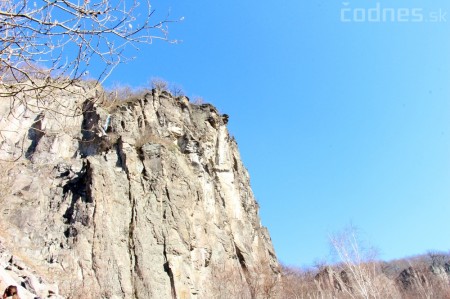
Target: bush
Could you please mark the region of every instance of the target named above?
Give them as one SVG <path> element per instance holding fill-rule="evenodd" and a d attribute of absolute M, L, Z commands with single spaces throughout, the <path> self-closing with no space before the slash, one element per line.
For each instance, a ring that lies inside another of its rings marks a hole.
<path fill-rule="evenodd" d="M 100 104 L 100 105 L 110 113 L 114 112 L 117 108 L 124 104 L 136 101 L 142 98 L 145 94 L 150 92 L 150 90 L 143 88 L 139 88 L 135 89 L 128 85 L 119 85 L 114 86 L 106 92 L 104 97 Z"/>
<path fill-rule="evenodd" d="M 135 140 L 135 147 L 138 151 L 139 150 L 146 144 L 150 143 L 155 144 L 159 144 L 171 151 L 174 152 L 178 151 L 179 149 L 178 145 L 174 144 L 174 143 L 167 139 L 165 139 L 155 134 L 151 132 L 151 130 L 147 129 Z"/>
<path fill-rule="evenodd" d="M 160 78 L 152 78 L 151 81 L 151 88 L 160 92 L 164 91 L 168 91 L 169 89 L 169 84 L 164 80 Z"/>

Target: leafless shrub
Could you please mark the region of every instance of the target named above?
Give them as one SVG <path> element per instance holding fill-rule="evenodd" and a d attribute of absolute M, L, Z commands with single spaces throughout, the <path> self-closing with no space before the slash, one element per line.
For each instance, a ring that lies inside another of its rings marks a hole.
<path fill-rule="evenodd" d="M 275 273 L 270 267 L 269 261 L 263 259 L 259 261 L 256 261 L 254 265 L 248 268 L 246 272 L 246 277 L 249 290 L 252 298 L 264 298 L 262 299 L 276 298 L 279 285 L 280 281 L 280 276 Z"/>
<path fill-rule="evenodd" d="M 422 259 L 410 261 L 410 266 L 403 270 L 397 278 L 397 282 L 403 298 L 413 299 L 426 298 L 424 299 L 441 298 L 450 298 L 450 290 L 449 277 L 445 270 L 446 269 L 440 269 L 434 265 L 429 263 L 431 261 L 426 261 Z"/>
<path fill-rule="evenodd" d="M 353 298 L 358 299 L 362 298 L 423 299 L 450 299 L 450 292 L 449 275 L 450 259 L 448 255 L 434 254 L 389 262 L 381 262 L 374 260 L 373 255 L 365 252 L 354 229 L 350 228 L 341 233 L 335 234 L 332 239 L 333 248 L 341 258 L 338 264 L 331 265 L 323 264 L 316 270 L 305 270 L 287 267 L 283 267 L 281 288 L 278 293 L 278 298 L 325 298 L 344 299 Z"/>
<path fill-rule="evenodd" d="M 109 98 L 114 101 L 123 101 L 128 99 L 131 97 L 136 93 L 131 86 L 127 85 L 124 85 L 116 84 L 108 93 Z"/>
<path fill-rule="evenodd" d="M 164 80 L 160 78 L 152 78 L 151 81 L 151 85 L 152 89 L 154 89 L 161 92 L 162 91 L 168 91 L 169 89 L 169 84 Z"/>
<path fill-rule="evenodd" d="M 193 103 L 195 105 L 202 105 L 206 103 L 204 99 L 201 97 L 197 97 L 199 96 L 195 97 L 194 96 Z"/>
<path fill-rule="evenodd" d="M 214 263 L 210 265 L 211 269 L 212 279 L 210 287 L 209 294 L 210 298 L 217 299 L 249 299 L 251 298 L 249 290 L 244 276 L 237 265 L 220 264 L 214 264 Z"/>
<path fill-rule="evenodd" d="M 211 264 L 211 272 L 213 279 L 211 285 L 211 289 L 208 297 L 212 298 L 229 299 L 233 298 L 244 299 L 263 299 L 278 298 L 278 294 L 281 288 L 281 276 L 274 272 L 270 267 L 269 263 L 265 261 L 256 261 L 252 266 L 242 268 L 239 264 Z"/>
<path fill-rule="evenodd" d="M 181 86 L 177 84 L 171 84 L 170 89 L 171 94 L 175 97 L 180 97 L 185 96 L 184 90 L 183 90 L 182 86 Z"/>
<path fill-rule="evenodd" d="M 341 289 L 348 294 L 351 298 L 379 298 L 377 287 L 375 283 L 375 278 L 377 274 L 376 263 L 371 263 L 374 259 L 373 251 L 371 251 L 363 247 L 355 228 L 353 227 L 349 227 L 342 232 L 334 234 L 330 237 L 330 241 L 335 252 L 341 264 L 342 269 L 348 278 L 348 282 L 344 282 L 344 285 L 351 284 L 352 288 L 344 287 Z"/>
<path fill-rule="evenodd" d="M 309 270 L 304 270 L 296 268 L 288 267 L 283 267 L 280 287 L 278 293 L 278 298 L 294 299 L 301 298 L 309 298 L 313 299 L 318 298 L 337 298 L 333 293 L 333 289 L 321 289 L 316 279 L 317 271 Z"/>
<path fill-rule="evenodd" d="M 106 90 L 105 95 L 102 100 L 99 104 L 109 112 L 109 113 L 113 113 L 117 108 L 125 104 L 136 101 L 143 98 L 145 94 L 150 92 L 150 90 L 143 88 L 133 88 L 129 85 L 125 85 L 117 84 L 107 91 Z"/>

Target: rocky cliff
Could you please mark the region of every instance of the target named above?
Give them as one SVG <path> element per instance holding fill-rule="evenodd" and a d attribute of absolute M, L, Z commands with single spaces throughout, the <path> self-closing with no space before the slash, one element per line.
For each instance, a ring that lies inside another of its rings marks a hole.
<path fill-rule="evenodd" d="M 228 116 L 222 115 L 211 104 L 193 105 L 184 97 L 174 97 L 166 91 L 151 90 L 124 101 L 110 101 L 101 97 L 99 91 L 82 85 L 75 93 L 62 92 L 35 105 L 2 101 L 0 105 L 0 159 L 14 162 L 2 162 L 0 208 L 1 245 L 10 253 L 3 261 L 2 270 L 15 258 L 20 260 L 41 283 L 56 284 L 52 291 L 68 298 L 211 298 L 218 272 L 230 271 L 238 274 L 244 284 L 250 282 L 252 269 L 264 267 L 270 273 L 277 273 L 278 265 L 268 232 L 260 223 L 258 208 L 250 187 L 249 176 L 241 161 L 236 142 L 227 131 Z M 26 288 L 23 275 L 17 277 L 16 282 Z"/>

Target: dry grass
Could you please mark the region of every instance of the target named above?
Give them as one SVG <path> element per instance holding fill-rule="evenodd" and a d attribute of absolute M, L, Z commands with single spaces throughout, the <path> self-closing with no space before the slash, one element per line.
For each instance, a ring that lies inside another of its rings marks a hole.
<path fill-rule="evenodd" d="M 173 142 L 154 133 L 150 130 L 146 129 L 135 141 L 135 148 L 139 150 L 140 149 L 146 144 L 150 143 L 153 144 L 159 144 L 171 151 L 174 152 L 179 150 L 179 147 Z"/>
<path fill-rule="evenodd" d="M 211 273 L 213 278 L 208 295 L 213 299 L 245 299 L 250 298 L 250 293 L 243 274 L 237 268 L 230 265 L 225 265 L 211 264 Z"/>
<path fill-rule="evenodd" d="M 450 288 L 448 277 L 444 280 L 433 274 L 427 269 L 418 270 L 417 276 L 413 286 L 405 289 L 398 280 L 389 278 L 382 273 L 377 271 L 371 277 L 366 277 L 364 283 L 372 287 L 368 292 L 361 292 L 361 281 L 357 281 L 358 278 L 348 275 L 349 281 L 346 282 L 342 274 L 349 269 L 344 269 L 339 266 L 327 267 L 329 272 L 323 270 L 307 271 L 285 267 L 283 273 L 281 287 L 274 298 L 307 298 L 364 299 L 378 298 L 383 299 L 450 299 Z M 363 264 L 358 266 L 363 268 L 370 267 L 374 268 L 374 265 Z M 380 263 L 375 265 L 379 270 Z"/>
<path fill-rule="evenodd" d="M 330 265 L 322 264 L 318 268 L 310 270 L 304 270 L 296 268 L 284 267 L 280 278 L 269 272 L 267 263 L 261 263 L 251 268 L 246 268 L 241 272 L 224 268 L 218 269 L 217 274 L 213 271 L 215 289 L 214 290 L 215 298 L 290 299 L 390 299 L 450 299 L 450 254 L 442 253 L 432 253 L 414 258 L 406 259 L 387 263 L 378 261 L 372 256 L 372 251 L 363 246 L 354 230 L 350 229 L 335 235 L 331 239 L 331 243 L 339 259 L 337 264 Z"/>
<path fill-rule="evenodd" d="M 139 88 L 135 89 L 127 85 L 116 85 L 110 90 L 104 93 L 103 99 L 100 103 L 101 107 L 108 111 L 110 114 L 117 110 L 117 108 L 126 104 L 134 102 L 139 100 L 143 98 L 147 93 L 151 93 L 151 90 L 143 88 Z"/>
<path fill-rule="evenodd" d="M 260 261 L 247 268 L 237 264 L 229 264 L 225 265 L 211 264 L 211 272 L 213 279 L 208 294 L 208 298 L 223 299 L 251 299 L 262 298 L 266 299 L 273 298 L 278 298 L 279 291 L 281 290 L 281 276 L 272 271 L 267 261 Z"/>
<path fill-rule="evenodd" d="M 102 99 L 99 104 L 110 113 L 112 113 L 119 107 L 125 104 L 133 102 L 142 99 L 145 95 L 149 93 L 151 94 L 153 90 L 160 92 L 167 92 L 171 96 L 175 98 L 179 98 L 185 96 L 183 89 L 180 85 L 176 84 L 170 84 L 162 79 L 158 78 L 153 78 L 150 83 L 151 88 L 134 88 L 128 85 L 117 84 L 107 91 L 103 93 Z"/>

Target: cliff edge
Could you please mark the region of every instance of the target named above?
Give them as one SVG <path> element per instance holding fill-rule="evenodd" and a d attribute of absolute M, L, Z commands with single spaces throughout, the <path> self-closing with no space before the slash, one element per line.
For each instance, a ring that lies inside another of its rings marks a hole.
<path fill-rule="evenodd" d="M 249 175 L 241 161 L 236 143 L 227 130 L 228 115 L 221 115 L 211 104 L 194 105 L 185 97 L 175 97 L 165 91 L 151 90 L 124 101 L 112 102 L 101 97 L 99 92 L 86 86 L 78 88 L 85 95 L 93 94 L 89 100 L 74 93 L 61 93 L 56 100 L 43 101 L 38 106 L 28 106 L 23 103 L 12 105 L 7 101 L 0 102 L 0 159 L 14 162 L 2 162 L 0 242 L 12 255 L 20 259 L 43 281 L 57 284 L 61 297 L 74 298 L 211 298 L 223 273 L 235 273 L 242 283 L 251 286 L 252 270 L 265 268 L 266 273 L 278 273 L 278 264 L 268 232 L 260 223 L 257 204 L 250 187 Z"/>

